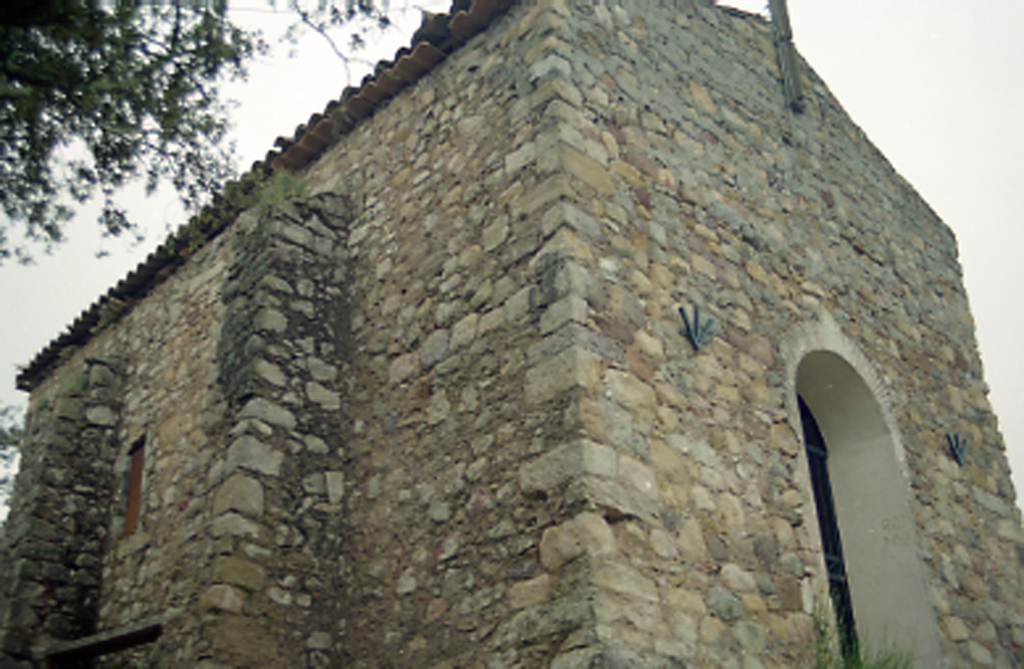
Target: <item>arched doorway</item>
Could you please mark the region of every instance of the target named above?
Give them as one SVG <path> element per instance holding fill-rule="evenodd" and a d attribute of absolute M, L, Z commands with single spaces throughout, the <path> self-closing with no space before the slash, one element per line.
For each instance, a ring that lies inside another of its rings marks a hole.
<path fill-rule="evenodd" d="M 823 536 L 823 550 L 829 554 L 830 590 L 841 630 L 846 627 L 844 644 L 858 640 L 870 649 L 890 645 L 913 652 L 918 667 L 934 667 L 940 656 L 934 615 L 928 602 L 923 567 L 917 552 L 916 529 L 908 505 L 909 490 L 898 453 L 899 446 L 869 385 L 843 357 L 830 351 L 817 350 L 803 356 L 796 371 L 796 401 L 803 405 L 801 427 L 809 450 L 808 463 L 816 487 L 815 500 L 824 533 L 835 532 L 835 536 Z M 826 486 L 833 502 L 829 505 L 821 491 Z"/>

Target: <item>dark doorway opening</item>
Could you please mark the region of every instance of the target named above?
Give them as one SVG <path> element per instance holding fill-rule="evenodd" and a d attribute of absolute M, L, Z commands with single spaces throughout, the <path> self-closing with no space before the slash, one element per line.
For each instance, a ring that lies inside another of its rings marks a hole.
<path fill-rule="evenodd" d="M 857 655 L 857 638 L 851 597 L 843 554 L 841 539 L 828 470 L 828 449 L 817 422 L 801 396 L 798 400 L 814 497 L 827 572 L 830 595 L 837 620 L 841 652 L 844 659 L 851 659 Z"/>

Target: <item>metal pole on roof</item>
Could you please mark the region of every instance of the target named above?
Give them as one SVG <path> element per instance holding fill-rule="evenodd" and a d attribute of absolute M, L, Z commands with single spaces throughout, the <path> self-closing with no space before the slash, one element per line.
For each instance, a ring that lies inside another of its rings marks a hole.
<path fill-rule="evenodd" d="M 801 113 L 804 108 L 802 87 L 799 74 L 798 64 L 792 40 L 792 33 L 786 0 L 769 0 L 776 51 L 783 80 L 783 87 L 787 105 L 796 113 Z"/>

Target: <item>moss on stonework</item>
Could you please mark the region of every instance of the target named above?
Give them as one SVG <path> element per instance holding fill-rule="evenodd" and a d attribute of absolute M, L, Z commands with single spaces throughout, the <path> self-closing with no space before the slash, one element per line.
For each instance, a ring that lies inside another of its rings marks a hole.
<path fill-rule="evenodd" d="M 205 206 L 184 225 L 168 237 L 164 245 L 172 254 L 190 256 L 234 222 L 242 211 L 258 206 L 265 214 L 274 203 L 300 196 L 306 187 L 305 179 L 288 172 L 279 172 L 271 175 L 268 170 L 252 170 L 238 180 L 227 183 L 220 194 L 215 194 L 211 203 Z"/>
<path fill-rule="evenodd" d="M 222 299 L 225 304 L 224 320 L 217 343 L 216 355 L 219 369 L 218 382 L 221 390 L 229 401 L 238 401 L 252 393 L 253 387 L 254 362 L 261 349 L 261 339 L 256 332 L 255 319 L 260 307 L 255 298 L 259 281 L 269 272 L 272 262 L 266 252 L 271 242 L 265 214 L 254 229 L 244 234 L 237 235 L 233 241 L 237 254 L 228 271 L 222 290 Z"/>
<path fill-rule="evenodd" d="M 263 183 L 258 193 L 258 203 L 263 213 L 269 213 L 270 209 L 274 204 L 302 196 L 306 187 L 306 179 L 286 171 L 277 173 Z"/>

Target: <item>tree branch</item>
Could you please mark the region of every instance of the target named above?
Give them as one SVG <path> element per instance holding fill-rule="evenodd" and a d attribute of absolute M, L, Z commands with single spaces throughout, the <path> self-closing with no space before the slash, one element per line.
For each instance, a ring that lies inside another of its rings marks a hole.
<path fill-rule="evenodd" d="M 328 33 L 324 25 L 316 23 L 312 20 L 307 12 L 296 7 L 296 10 L 300 17 L 301 22 L 310 28 L 325 39 L 337 57 L 341 59 L 345 65 L 346 71 L 346 79 L 351 81 L 350 63 L 361 63 L 372 66 L 374 64 L 369 61 L 350 57 L 340 50 L 333 39 Z"/>

